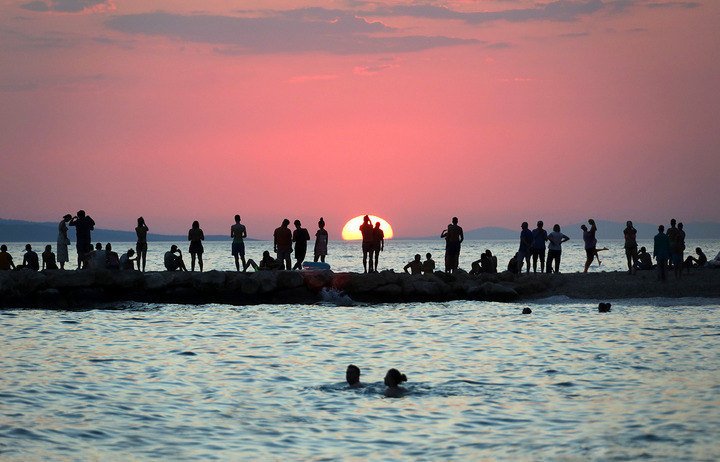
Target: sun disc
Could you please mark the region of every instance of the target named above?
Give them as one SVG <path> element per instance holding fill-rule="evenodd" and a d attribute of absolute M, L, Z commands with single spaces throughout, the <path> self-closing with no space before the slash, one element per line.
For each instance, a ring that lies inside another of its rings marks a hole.
<path fill-rule="evenodd" d="M 342 238 L 345 240 L 359 240 L 363 238 L 359 228 L 363 223 L 364 215 L 360 215 L 348 221 L 342 229 Z M 368 215 L 373 225 L 378 222 L 380 223 L 380 229 L 383 230 L 385 239 L 391 239 L 394 235 L 391 225 L 385 220 L 373 215 Z"/>

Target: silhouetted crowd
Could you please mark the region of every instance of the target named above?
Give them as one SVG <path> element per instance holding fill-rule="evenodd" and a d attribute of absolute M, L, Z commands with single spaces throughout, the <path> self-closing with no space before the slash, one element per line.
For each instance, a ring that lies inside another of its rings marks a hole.
<path fill-rule="evenodd" d="M 96 222 L 81 209 L 74 217 L 67 213 L 58 224 L 57 255 L 52 252 L 52 245 L 47 245 L 40 256 L 27 243 L 21 265 L 16 266 L 5 245 L 0 246 L 0 270 L 20 269 L 41 270 L 63 269 L 69 260 L 68 247 L 71 243 L 67 234 L 70 226 L 76 228 L 76 244 L 78 269 L 138 270 L 145 271 L 146 264 L 148 227 L 143 217 L 138 218 L 135 230 L 137 237 L 136 247 L 118 255 L 109 243 L 92 245 L 91 235 Z M 328 252 L 329 236 L 322 216 L 318 222 L 312 262 L 306 261 L 307 245 L 311 238 L 307 229 L 302 227 L 300 220 L 294 220 L 294 230 L 289 229 L 290 221 L 285 218 L 273 234 L 274 258 L 267 249 L 258 263 L 251 259 L 246 259 L 244 240 L 248 235 L 239 215 L 234 215 L 235 223 L 230 227 L 231 249 L 237 271 L 257 270 L 321 270 L 331 268 L 325 261 Z M 700 247 L 695 249 L 696 256 L 684 257 L 686 236 L 683 225 L 672 218 L 668 230 L 661 224 L 654 238 L 652 256 L 644 246 L 638 250 L 637 232 L 630 220 L 623 231 L 625 255 L 629 274 L 634 274 L 639 270 L 657 269 L 659 280 L 665 281 L 670 270 L 680 280 L 683 268 L 720 267 L 720 254 L 710 262 Z M 562 247 L 570 238 L 562 233 L 559 225 L 555 224 L 549 233 L 545 230 L 543 221 L 538 221 L 535 229 L 530 230 L 527 221 L 521 224 L 519 249 L 507 264 L 507 271 L 515 274 L 530 273 L 531 261 L 533 273 L 560 273 Z M 380 253 L 384 251 L 384 233 L 379 222 L 372 224 L 370 217 L 366 215 L 360 228 L 364 272 L 377 272 Z M 459 260 L 464 234 L 456 216 L 439 235 L 445 242 L 445 272 L 452 273 L 465 270 L 459 269 Z M 598 246 L 596 221 L 591 219 L 581 226 L 586 257 L 584 268 L 585 273 L 595 259 L 601 265 L 600 253 L 609 249 Z M 195 220 L 188 231 L 189 251 L 191 257 L 190 271 L 194 271 L 196 264 L 202 272 L 205 234 Z M 479 258 L 471 263 L 469 274 L 498 273 L 498 260 L 488 248 Z M 402 268 L 413 275 L 434 274 L 437 265 L 428 252 L 425 261 L 419 253 Z M 167 271 L 188 271 L 181 251 L 175 244 L 164 255 L 163 263 Z"/>

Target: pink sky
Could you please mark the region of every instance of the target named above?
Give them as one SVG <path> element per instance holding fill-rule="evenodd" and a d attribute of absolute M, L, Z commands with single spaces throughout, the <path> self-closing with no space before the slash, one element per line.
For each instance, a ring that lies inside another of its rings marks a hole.
<path fill-rule="evenodd" d="M 182 234 L 196 218 L 207 233 L 226 233 L 235 213 L 240 213 L 251 237 L 267 238 L 283 218 L 300 219 L 312 230 L 323 215 L 332 238 L 337 238 L 346 220 L 366 212 L 388 219 L 398 236 L 436 235 L 455 214 L 466 229 L 488 226 L 517 227 L 522 220 L 567 223 L 593 218 L 665 223 L 671 215 L 683 221 L 720 221 L 720 59 L 720 1 L 612 0 L 392 2 L 337 1 L 319 2 L 270 1 L 25 0 L 0 2 L 0 164 L 2 171 L 0 217 L 52 222 L 83 207 L 104 228 L 131 229 L 142 214 L 154 232 Z"/>

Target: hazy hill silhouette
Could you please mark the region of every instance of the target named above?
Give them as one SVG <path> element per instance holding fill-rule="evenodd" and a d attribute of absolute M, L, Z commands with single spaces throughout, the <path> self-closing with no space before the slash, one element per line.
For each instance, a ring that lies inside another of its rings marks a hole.
<path fill-rule="evenodd" d="M 58 223 L 46 222 L 34 222 L 18 220 L 0 219 L 0 241 L 5 242 L 55 242 L 57 238 L 57 232 Z M 135 242 L 137 238 L 135 231 L 124 231 L 96 228 L 92 233 L 93 242 Z M 187 241 L 187 234 L 171 235 L 148 233 L 147 237 L 149 241 Z M 228 241 L 231 237 L 223 235 L 205 235 L 205 241 Z M 68 230 L 68 236 L 74 244 L 75 238 L 74 227 Z M 255 239 L 246 239 L 250 241 Z"/>

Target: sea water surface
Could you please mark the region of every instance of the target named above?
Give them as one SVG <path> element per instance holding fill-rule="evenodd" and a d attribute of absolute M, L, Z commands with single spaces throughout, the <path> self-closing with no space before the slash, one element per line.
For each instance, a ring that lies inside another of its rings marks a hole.
<path fill-rule="evenodd" d="M 575 301 L 560 297 L 520 304 L 457 301 L 444 303 L 359 305 L 330 295 L 324 303 L 313 305 L 261 306 L 116 304 L 109 309 L 74 312 L 31 310 L 0 310 L 0 334 L 3 340 L 0 368 L 0 458 L 4 460 L 87 459 L 268 459 L 519 460 L 716 460 L 720 458 L 720 299 L 659 299 L 614 301 L 612 313 L 597 314 L 596 301 Z M 385 398 L 381 379 L 391 366 L 407 374 L 406 394 L 399 398 Z M 361 367 L 364 389 L 349 389 L 343 384 L 345 368 L 351 363 Z M 532 315 L 520 315 L 523 306 L 532 307 Z"/>

